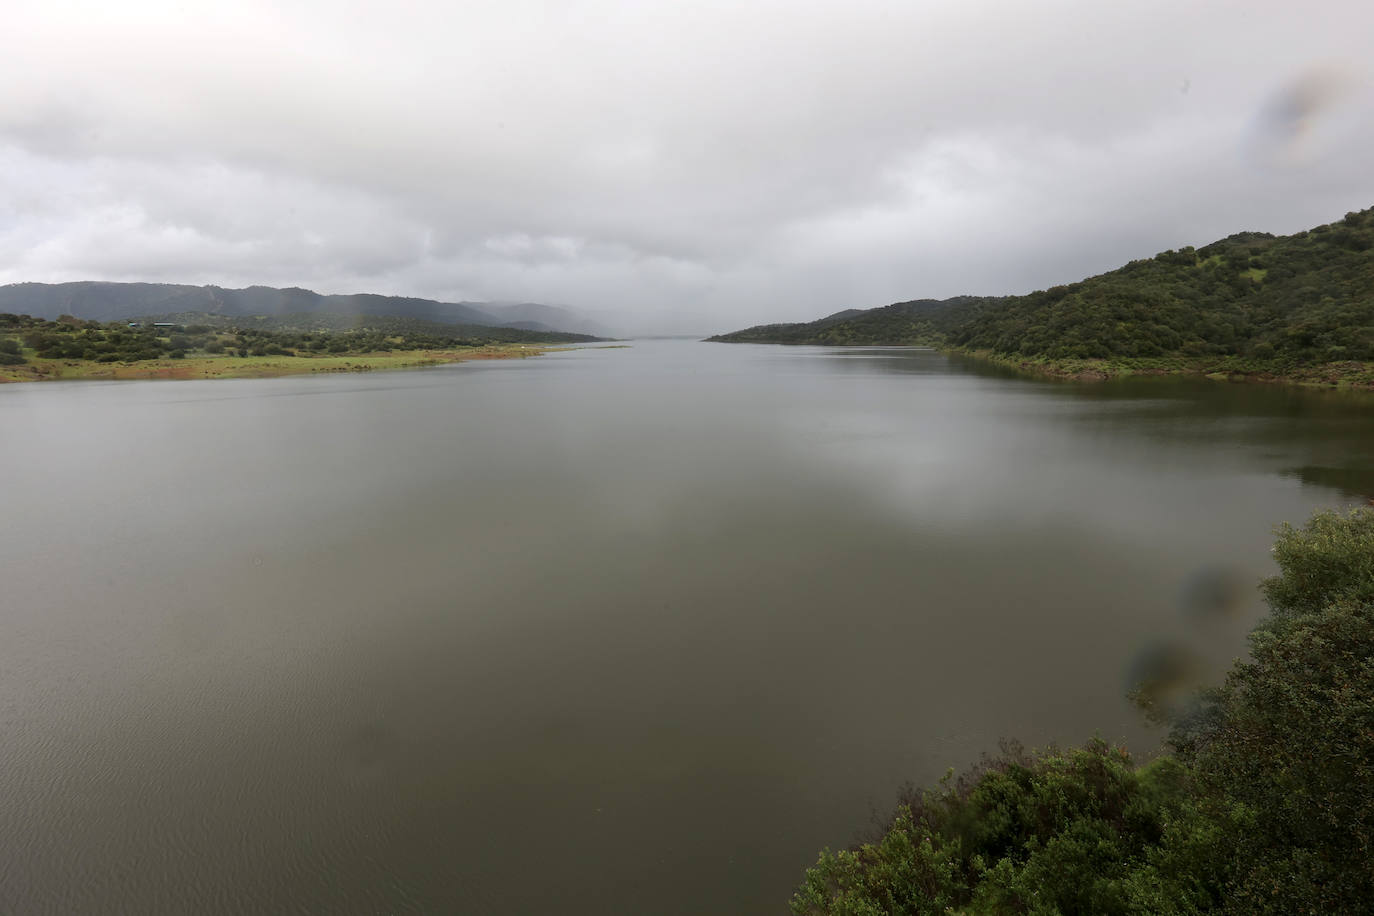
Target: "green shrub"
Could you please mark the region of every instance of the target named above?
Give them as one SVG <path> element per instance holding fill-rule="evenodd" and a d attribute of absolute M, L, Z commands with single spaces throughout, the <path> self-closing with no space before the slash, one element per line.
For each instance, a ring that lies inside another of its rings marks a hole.
<path fill-rule="evenodd" d="M 1333 511 L 1317 512 L 1301 530 L 1285 524 L 1279 530 L 1273 553 L 1282 573 L 1264 581 L 1262 587 L 1266 598 L 1276 616 L 1317 612 L 1336 600 L 1374 601 L 1374 513 L 1366 509 L 1356 509 L 1344 515 Z"/>
<path fill-rule="evenodd" d="M 791 902 L 795 914 L 943 914 L 948 907 L 970 907 L 970 912 L 1123 914 L 1132 912 L 1133 872 L 1145 866 L 1148 852 L 1163 834 L 1167 818 L 1187 799 L 1187 774 L 1169 757 L 1136 769 L 1125 751 L 1095 739 L 1082 749 L 1026 755 L 1016 750 L 986 761 L 956 783 L 945 782 L 940 792 L 907 795 L 880 841 L 837 853 L 824 852 Z"/>

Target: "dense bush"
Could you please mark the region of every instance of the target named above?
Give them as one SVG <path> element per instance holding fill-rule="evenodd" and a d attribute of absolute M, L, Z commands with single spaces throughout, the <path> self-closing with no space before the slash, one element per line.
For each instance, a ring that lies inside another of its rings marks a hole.
<path fill-rule="evenodd" d="M 1374 602 L 1374 511 L 1354 511 L 1347 515 L 1325 512 L 1314 515 L 1304 528 L 1296 529 L 1289 525 L 1281 526 L 1273 551 L 1282 574 L 1264 581 L 1262 587 L 1267 601 L 1277 616 L 1317 613 L 1337 601 Z"/>
<path fill-rule="evenodd" d="M 1374 901 L 1374 512 L 1367 509 L 1344 514 L 1320 512 L 1303 528 L 1282 527 L 1274 551 L 1282 573 L 1262 584 L 1274 615 L 1253 632 L 1251 658 L 1233 668 L 1223 687 L 1209 694 L 1202 708 L 1176 726 L 1169 742 L 1198 780 L 1202 814 L 1214 824 L 1219 840 L 1205 851 L 1180 852 L 1181 837 L 1170 837 L 1161 858 L 1173 871 L 1202 854 L 1207 871 L 1224 877 L 1213 894 L 1229 913 L 1355 912 L 1354 901 Z"/>
<path fill-rule="evenodd" d="M 21 344 L 17 339 L 0 337 L 0 365 L 17 365 L 26 362 L 21 352 Z"/>
<path fill-rule="evenodd" d="M 985 762 L 955 784 L 947 780 L 940 791 L 906 797 L 880 842 L 837 853 L 824 852 L 791 903 L 794 913 L 871 914 L 944 914 L 952 907 L 968 908 L 969 913 L 1132 913 L 1133 873 L 1146 865 L 1148 852 L 1160 841 L 1166 822 L 1187 798 L 1186 775 L 1179 764 L 1168 757 L 1142 768 L 1134 767 L 1125 751 L 1095 740 L 1082 749 L 1027 755 L 1016 751 Z"/>
<path fill-rule="evenodd" d="M 1273 614 L 1253 632 L 1251 657 L 1233 667 L 1223 686 L 1207 692 L 1169 735 L 1170 754 L 1137 769 L 1123 752 L 1096 741 L 1079 751 L 1004 755 L 935 793 L 907 794 L 881 839 L 852 850 L 823 854 L 791 902 L 795 914 L 1000 913 L 1044 914 L 1155 913 L 1368 913 L 1374 898 L 1374 509 L 1318 513 L 1302 528 L 1282 527 L 1274 552 L 1281 574 L 1262 584 Z"/>

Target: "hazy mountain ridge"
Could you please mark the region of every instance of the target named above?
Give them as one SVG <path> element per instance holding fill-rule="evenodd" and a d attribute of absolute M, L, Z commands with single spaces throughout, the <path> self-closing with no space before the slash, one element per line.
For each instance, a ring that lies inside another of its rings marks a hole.
<path fill-rule="evenodd" d="M 1348 213 L 1342 220 L 1286 236 L 1242 231 L 1198 249 L 1170 250 L 1079 282 L 1018 296 L 916 300 L 868 310 L 838 321 L 833 316 L 806 323 L 759 326 L 710 338 L 717 341 L 843 345 L 922 344 L 1054 360 L 1175 357 L 1237 357 L 1285 365 L 1374 360 L 1374 210 Z"/>
<path fill-rule="evenodd" d="M 180 284 L 80 281 L 60 284 L 22 283 L 0 286 L 0 311 L 52 319 L 67 314 L 85 319 L 108 321 L 185 313 L 199 313 L 240 318 L 315 313 L 349 316 L 363 315 L 419 319 L 437 323 L 489 327 L 508 327 L 531 331 L 577 333 L 601 337 L 610 336 L 606 329 L 572 309 L 535 303 L 460 303 L 367 293 L 328 295 L 297 287 L 283 288 L 252 286 L 241 289 Z"/>

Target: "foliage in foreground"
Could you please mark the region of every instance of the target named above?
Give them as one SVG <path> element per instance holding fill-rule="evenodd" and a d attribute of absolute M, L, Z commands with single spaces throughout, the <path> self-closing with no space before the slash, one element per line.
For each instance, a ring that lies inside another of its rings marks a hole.
<path fill-rule="evenodd" d="M 933 792 L 907 793 L 881 839 L 852 850 L 822 854 L 791 902 L 795 914 L 967 914 L 1364 913 L 1374 899 L 1374 510 L 1317 513 L 1302 529 L 1283 526 L 1274 551 L 1282 573 L 1262 584 L 1273 614 L 1253 632 L 1251 658 L 1235 665 L 1222 686 L 1206 692 L 1171 731 L 1170 754 L 1137 768 L 1122 750 L 1097 741 L 1071 752 L 1006 753 Z"/>
<path fill-rule="evenodd" d="M 1169 757 L 1137 769 L 1123 750 L 1095 740 L 1082 749 L 1028 756 L 1016 751 L 983 763 L 975 772 L 953 784 L 947 780 L 938 791 L 905 798 L 881 841 L 852 850 L 823 854 L 791 904 L 795 913 L 828 913 L 861 916 L 898 913 L 939 914 L 962 908 L 968 912 L 1067 913 L 1124 913 L 1132 911 L 1131 875 L 1147 863 L 1147 856 L 1186 796 L 1186 772 Z"/>

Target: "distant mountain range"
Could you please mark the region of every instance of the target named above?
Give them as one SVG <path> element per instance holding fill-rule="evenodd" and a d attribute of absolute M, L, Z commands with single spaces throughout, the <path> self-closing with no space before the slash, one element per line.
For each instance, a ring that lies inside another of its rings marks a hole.
<path fill-rule="evenodd" d="M 565 332 L 604 337 L 612 336 L 607 329 L 573 309 L 536 303 L 480 302 L 451 302 L 373 294 L 327 295 L 305 289 L 253 286 L 242 289 L 176 284 L 85 281 L 54 284 L 22 283 L 0 286 L 0 311 L 53 319 L 65 314 L 89 320 L 110 321 L 190 313 L 198 313 L 231 317 L 276 317 L 286 315 L 354 316 L 358 315 L 409 318 L 446 324 L 510 328 L 541 332 Z"/>
<path fill-rule="evenodd" d="M 1132 262 L 1112 272 L 1026 295 L 914 300 L 866 310 L 847 310 L 807 323 L 763 325 L 713 337 L 714 341 L 844 345 L 931 345 L 1016 359 L 1069 360 L 1238 359 L 1273 368 L 1374 360 L 1374 210 L 1348 213 L 1342 220 L 1287 236 L 1245 231 L 1197 249 L 1190 246 Z"/>

